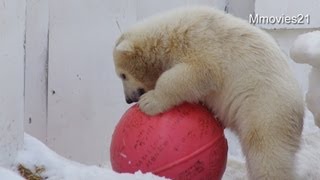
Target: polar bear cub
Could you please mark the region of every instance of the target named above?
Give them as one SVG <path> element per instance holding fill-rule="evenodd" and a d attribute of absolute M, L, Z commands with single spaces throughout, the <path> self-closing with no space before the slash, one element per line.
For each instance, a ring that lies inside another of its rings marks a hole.
<path fill-rule="evenodd" d="M 137 24 L 121 35 L 114 48 L 114 61 L 117 73 L 122 80 L 127 103 L 137 102 L 142 110 L 151 116 L 165 111 L 186 101 L 194 103 L 202 102 L 218 117 L 224 126 L 234 131 L 239 137 L 243 152 L 246 158 L 249 179 L 268 179 L 291 180 L 296 178 L 294 167 L 295 154 L 299 148 L 303 124 L 304 110 L 303 98 L 298 85 L 287 63 L 287 59 L 273 39 L 266 33 L 242 20 L 215 9 L 207 7 L 187 7 L 178 9 L 149 18 Z"/>

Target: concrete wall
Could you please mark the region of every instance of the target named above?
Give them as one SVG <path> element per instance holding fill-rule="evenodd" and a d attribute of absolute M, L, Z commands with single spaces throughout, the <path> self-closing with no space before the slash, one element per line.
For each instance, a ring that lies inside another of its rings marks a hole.
<path fill-rule="evenodd" d="M 236 0 L 227 0 L 226 11 L 227 12 L 243 19 L 248 20 L 249 13 L 250 14 L 254 14 L 255 9 L 255 0 L 240 0 L 242 1 Z"/>
<path fill-rule="evenodd" d="M 320 0 L 302 0 L 304 1 L 298 0 L 255 0 L 255 13 L 260 15 L 269 17 L 273 16 L 278 17 L 282 17 L 286 16 L 290 18 L 296 16 L 303 23 L 291 24 L 286 23 L 264 24 L 257 24 L 257 26 L 267 29 L 293 29 L 316 28 L 320 28 L 320 18 L 319 14 L 320 4 Z"/>
<path fill-rule="evenodd" d="M 117 78 L 114 70 L 112 54 L 113 45 L 116 39 L 120 34 L 120 29 L 124 30 L 128 25 L 133 24 L 136 20 L 136 16 L 135 1 L 129 0 L 120 0 L 116 1 L 112 0 L 101 1 L 95 0 L 91 1 L 85 0 L 52 0 L 50 3 L 49 51 L 48 96 L 48 107 L 47 144 L 54 150 L 68 158 L 89 164 L 106 164 L 109 157 L 109 145 L 114 126 L 128 106 L 125 104 L 121 82 Z"/>
<path fill-rule="evenodd" d="M 165 0 L 159 1 L 141 0 L 137 0 L 137 19 L 139 20 L 152 15 L 177 7 L 189 5 L 205 5 L 214 6 L 222 10 L 224 10 L 226 5 L 226 0 Z"/>
<path fill-rule="evenodd" d="M 25 28 L 25 1 L 21 0 L 0 0 L 0 93 L 0 166 L 9 166 L 15 158 L 18 149 L 22 148 L 23 136 L 23 127 L 24 105 L 24 100 L 23 96 L 24 90 L 24 50 Z"/>
<path fill-rule="evenodd" d="M 47 131 L 47 83 L 48 85 L 47 77 L 48 49 L 49 15 L 49 11 L 48 0 L 27 0 L 26 19 L 26 46 L 25 85 L 25 113 L 24 122 L 25 130 L 42 141 L 46 143 Z"/>

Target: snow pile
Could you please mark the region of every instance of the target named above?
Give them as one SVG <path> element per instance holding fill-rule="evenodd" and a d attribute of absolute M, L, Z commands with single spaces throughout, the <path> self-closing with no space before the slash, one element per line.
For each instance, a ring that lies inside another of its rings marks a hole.
<path fill-rule="evenodd" d="M 31 170 L 35 169 L 35 165 L 40 166 L 45 166 L 45 171 L 40 175 L 43 177 L 47 177 L 47 180 L 90 180 L 88 179 L 97 180 L 156 180 L 162 180 L 166 179 L 150 174 L 152 173 L 143 174 L 140 172 L 136 172 L 134 175 L 125 173 L 121 174 L 115 172 L 110 169 L 97 167 L 98 166 L 87 166 L 67 159 L 60 156 L 51 150 L 42 143 L 36 139 L 25 133 L 24 144 L 24 148 L 19 152 L 15 164 L 15 168 L 19 164 L 23 164 L 27 168 Z M 0 179 L 20 180 L 22 179 L 7 178 L 3 178 L 7 176 L 0 170 Z"/>
<path fill-rule="evenodd" d="M 23 178 L 22 178 L 12 171 L 5 169 L 0 167 L 0 179 L 7 180 L 23 180 Z"/>
<path fill-rule="evenodd" d="M 313 31 L 315 32 L 311 32 L 303 34 L 297 37 L 290 51 L 290 55 L 293 60 L 298 63 L 310 64 L 314 67 L 316 67 L 320 68 L 320 31 Z"/>
<path fill-rule="evenodd" d="M 306 101 L 308 108 L 313 114 L 316 126 L 320 127 L 320 70 L 320 31 L 314 31 L 298 36 L 293 45 L 290 51 L 290 55 L 293 60 L 298 63 L 302 63 L 311 65 L 312 67 L 311 71 L 309 75 L 309 84 L 308 91 L 306 97 Z"/>

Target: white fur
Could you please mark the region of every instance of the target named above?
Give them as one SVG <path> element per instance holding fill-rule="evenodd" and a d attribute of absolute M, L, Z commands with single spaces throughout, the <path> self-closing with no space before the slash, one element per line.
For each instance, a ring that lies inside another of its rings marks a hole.
<path fill-rule="evenodd" d="M 116 50 L 118 51 L 129 52 L 133 50 L 132 47 L 132 45 L 129 41 L 125 40 L 121 42 L 121 43 L 116 46 Z"/>

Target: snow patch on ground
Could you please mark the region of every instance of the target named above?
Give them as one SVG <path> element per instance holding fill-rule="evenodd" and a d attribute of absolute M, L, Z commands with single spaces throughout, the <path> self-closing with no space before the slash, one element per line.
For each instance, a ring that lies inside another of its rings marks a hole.
<path fill-rule="evenodd" d="M 115 172 L 110 169 L 93 166 L 88 166 L 72 161 L 60 156 L 51 150 L 42 143 L 33 137 L 25 133 L 24 148 L 18 154 L 15 164 L 16 167 L 20 163 L 29 169 L 33 170 L 35 165 L 40 166 L 44 166 L 46 170 L 42 175 L 44 177 L 48 177 L 47 180 L 86 180 L 90 179 L 95 180 L 152 180 L 164 180 L 165 178 L 158 177 L 150 173 L 144 174 L 140 172 L 136 172 L 134 175 L 125 173 L 121 174 Z M 1 173 L 0 177 L 2 177 Z"/>
<path fill-rule="evenodd" d="M 0 179 L 7 180 L 23 180 L 23 178 L 22 178 L 14 172 L 10 170 L 2 168 L 1 166 L 0 168 Z"/>

